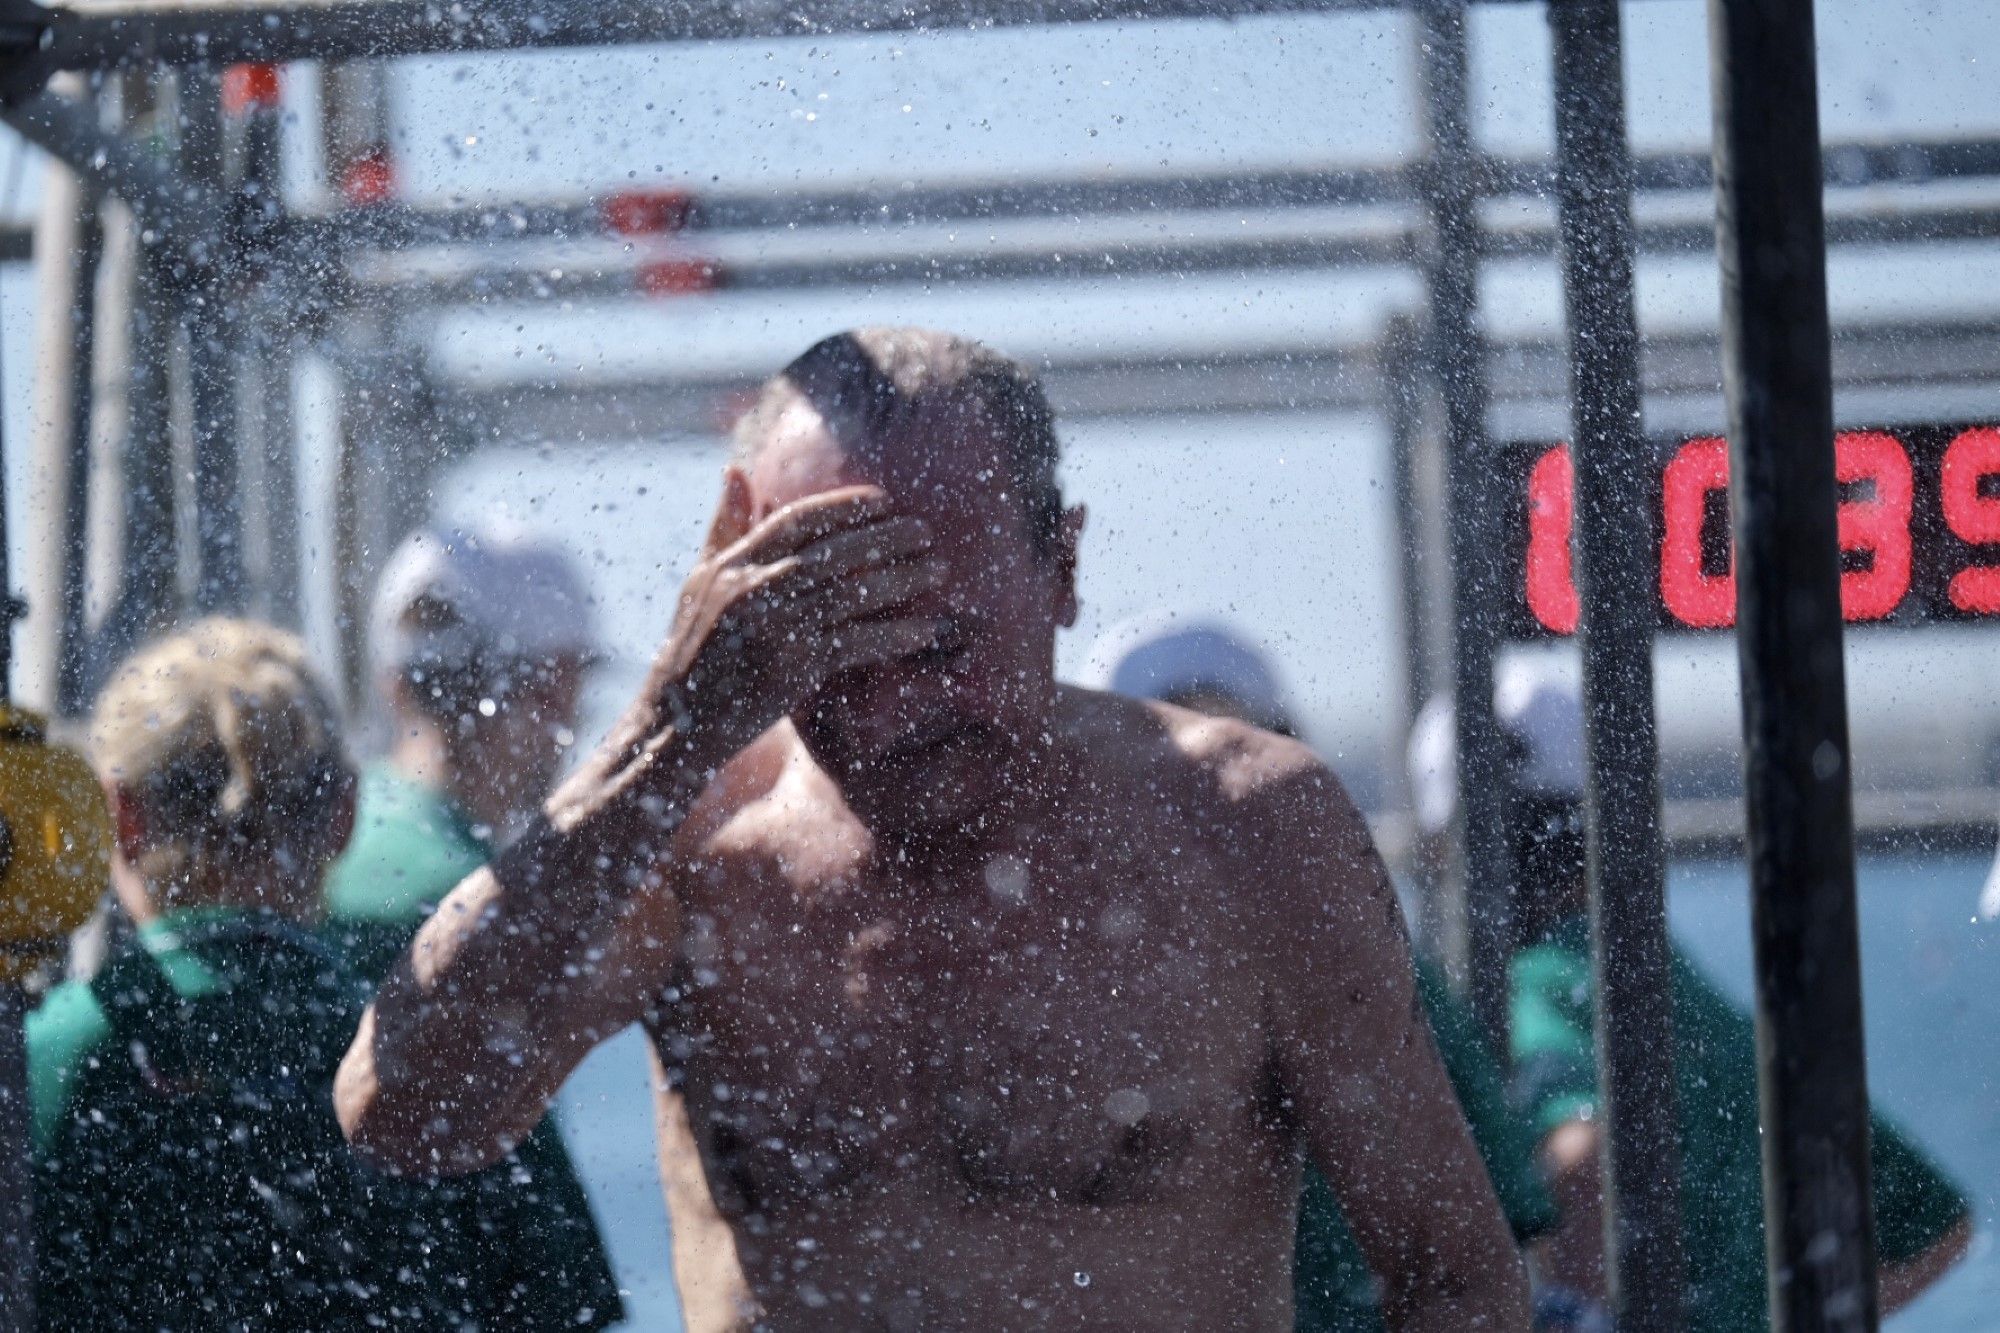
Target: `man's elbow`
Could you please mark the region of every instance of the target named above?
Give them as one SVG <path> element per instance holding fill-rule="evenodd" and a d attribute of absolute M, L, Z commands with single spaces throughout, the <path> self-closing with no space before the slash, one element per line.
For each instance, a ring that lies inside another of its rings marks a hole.
<path fill-rule="evenodd" d="M 341 1129 L 352 1151 L 370 1166 L 396 1174 L 416 1174 L 420 1167 L 413 1135 L 396 1132 L 395 1116 L 389 1114 L 374 1058 L 374 1013 L 372 1008 L 365 1012 L 359 1031 L 337 1070 L 333 1090 L 334 1110 Z"/>
<path fill-rule="evenodd" d="M 336 1074 L 333 1091 L 335 1115 L 353 1153 L 371 1167 L 393 1175 L 429 1177 L 466 1174 L 500 1161 L 510 1144 L 472 1131 L 476 1126 L 456 1124 L 450 1114 L 429 1109 L 413 1089 L 395 1089 L 384 1085 L 376 1058 L 374 1012 L 371 1006 Z"/>
<path fill-rule="evenodd" d="M 381 1120 L 375 1113 L 380 1091 L 372 1061 L 357 1043 L 346 1055 L 338 1069 L 333 1088 L 334 1111 L 341 1129 L 352 1151 L 370 1164 L 383 1169 L 396 1170 L 392 1145 L 377 1131 Z"/>

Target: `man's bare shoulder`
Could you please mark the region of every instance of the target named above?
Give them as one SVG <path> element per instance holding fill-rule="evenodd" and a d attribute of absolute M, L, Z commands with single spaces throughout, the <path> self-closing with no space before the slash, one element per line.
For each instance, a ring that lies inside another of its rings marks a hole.
<path fill-rule="evenodd" d="M 849 873 L 866 860 L 870 850 L 869 836 L 847 809 L 835 784 L 812 759 L 789 724 L 784 722 L 739 754 L 716 778 L 689 816 L 681 834 L 688 853 L 705 863 L 738 869 L 759 865 L 782 868 L 787 877 L 820 885 Z"/>
<path fill-rule="evenodd" d="M 1231 806 L 1252 803 L 1261 795 L 1295 784 L 1334 783 L 1331 773 L 1306 745 L 1235 719 L 1211 716 L 1170 704 L 1078 688 L 1065 688 L 1057 713 L 1061 724 L 1102 781 L 1122 776 L 1208 789 Z"/>
<path fill-rule="evenodd" d="M 1213 717 L 1165 703 L 1078 689 L 1065 690 L 1059 716 L 1099 787 L 1143 791 L 1149 799 L 1169 799 L 1247 864 L 1248 881 L 1271 906 L 1325 904 L 1329 897 L 1375 899 L 1386 882 L 1366 823 L 1331 770 L 1304 744 L 1235 719 Z"/>

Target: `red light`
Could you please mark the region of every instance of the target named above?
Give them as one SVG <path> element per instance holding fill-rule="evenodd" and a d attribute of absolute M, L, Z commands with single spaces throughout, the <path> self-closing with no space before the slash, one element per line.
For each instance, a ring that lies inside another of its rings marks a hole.
<path fill-rule="evenodd" d="M 1944 522 L 1953 535 L 1972 546 L 2000 543 L 2000 499 L 1980 495 L 1980 482 L 1987 476 L 2000 475 L 2000 428 L 1976 427 L 1958 434 L 1946 449 L 1941 468 L 1941 497 Z M 1953 607 L 1975 615 L 2000 613 L 2000 566 L 1971 565 L 1952 575 L 1947 592 Z"/>
<path fill-rule="evenodd" d="M 1838 507 L 1839 545 L 1844 552 L 1867 551 L 1872 556 L 1869 569 L 1843 571 L 1841 582 L 1843 616 L 1848 621 L 1879 620 L 1892 614 L 1909 590 L 1912 564 L 1911 514 L 1913 499 L 1913 477 L 1909 456 L 1899 441 L 1884 432 L 1863 431 L 1838 434 L 1835 440 L 1836 474 L 1841 483 L 1872 482 L 1873 494 L 1869 498 L 1843 500 Z"/>
<path fill-rule="evenodd" d="M 225 68 L 222 83 L 222 99 L 226 114 L 240 116 L 254 110 L 274 109 L 280 105 L 282 93 L 281 66 L 271 63 L 238 63 Z"/>
<path fill-rule="evenodd" d="M 1723 628 L 1734 624 L 1735 590 L 1732 559 L 1729 571 L 1711 575 L 1702 569 L 1701 541 L 1708 494 L 1728 489 L 1728 459 L 1725 440 L 1706 436 L 1686 442 L 1667 465 L 1663 481 L 1663 537 L 1659 575 L 1662 600 L 1672 617 L 1691 628 Z"/>
<path fill-rule="evenodd" d="M 652 261 L 641 266 L 636 277 L 639 289 L 649 296 L 673 296 L 709 292 L 719 285 L 719 270 L 713 261 L 703 259 L 679 258 Z"/>
<path fill-rule="evenodd" d="M 1526 597 L 1530 609 L 1541 626 L 1557 634 L 1574 634 L 1580 617 L 1580 601 L 1573 577 L 1571 542 L 1573 514 L 1573 469 L 1567 446 L 1558 444 L 1544 452 L 1535 463 L 1528 478 L 1528 516 L 1529 534 L 1526 561 Z"/>
<path fill-rule="evenodd" d="M 348 166 L 341 179 L 341 194 L 349 206 L 364 207 L 385 204 L 393 199 L 396 188 L 394 165 L 386 147 L 376 147 L 357 156 Z"/>
<path fill-rule="evenodd" d="M 693 201 L 691 195 L 683 191 L 625 191 L 608 197 L 600 205 L 600 213 L 605 229 L 615 235 L 630 236 L 669 234 L 680 230 L 686 223 Z"/>

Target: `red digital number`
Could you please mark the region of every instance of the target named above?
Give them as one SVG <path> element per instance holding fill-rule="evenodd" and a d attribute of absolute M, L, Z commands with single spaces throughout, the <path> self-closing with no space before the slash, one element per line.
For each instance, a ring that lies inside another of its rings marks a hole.
<path fill-rule="evenodd" d="M 1838 542 L 1843 553 L 1867 553 L 1867 565 L 1841 573 L 1842 612 L 1848 621 L 1879 620 L 1893 615 L 1908 593 L 1913 573 L 1913 469 L 1903 443 L 1885 431 L 1844 432 L 1835 438 L 1836 477 L 1843 485 L 1867 484 L 1867 492 L 1841 500 L 1838 511 Z M 1734 565 L 1716 574 L 1702 568 L 1703 531 L 1711 494 L 1727 491 L 1729 474 L 1727 443 L 1719 437 L 1700 437 L 1684 443 L 1665 467 L 1662 490 L 1663 532 L 1658 578 L 1663 604 L 1673 620 L 1689 628 L 1728 628 L 1735 620 Z M 1573 473 L 1568 447 L 1558 444 L 1538 457 L 1528 477 L 1527 602 L 1538 623 L 1555 634 L 1573 634 L 1579 620 L 1579 600 L 1572 569 Z M 1943 497 L 1946 524 L 1970 544 L 2000 544 L 2000 498 L 1979 495 L 1980 478 L 2000 474 L 2000 427 L 1966 430 L 1952 444 L 1944 460 Z M 2000 614 L 2000 565 L 1963 570 L 1951 581 L 1951 598 L 1959 610 Z"/>
<path fill-rule="evenodd" d="M 1558 444 L 1542 453 L 1528 475 L 1528 544 L 1526 558 L 1526 596 L 1530 611 L 1544 628 L 1562 636 L 1576 632 L 1581 608 L 1572 569 L 1573 471 L 1567 446 Z"/>
<path fill-rule="evenodd" d="M 1722 438 L 1702 437 L 1684 443 L 1666 467 L 1663 480 L 1663 536 L 1659 574 L 1661 597 L 1671 617 L 1692 628 L 1723 628 L 1733 624 L 1735 612 L 1734 566 L 1720 574 L 1711 575 L 1701 568 L 1701 542 L 1707 495 L 1728 489 L 1727 443 Z"/>
<path fill-rule="evenodd" d="M 2000 543 L 2000 499 L 1980 495 L 1980 481 L 1988 475 L 2000 475 L 2000 428 L 1980 427 L 1967 430 L 1955 437 L 1944 454 L 1941 471 L 1942 514 L 1947 528 L 1962 541 L 1974 545 Z M 1974 614 L 2000 614 L 2000 567 L 1974 565 L 1957 572 L 1949 581 L 1948 594 L 1953 607 Z"/>
<path fill-rule="evenodd" d="M 1843 616 L 1850 621 L 1878 620 L 1893 614 L 1910 587 L 1912 562 L 1911 516 L 1913 497 L 1912 467 L 1907 452 L 1896 438 L 1884 432 L 1861 431 L 1838 434 L 1835 440 L 1836 473 L 1840 483 L 1871 482 L 1871 496 L 1842 500 L 1838 510 L 1838 540 L 1843 552 L 1867 551 L 1871 557 L 1870 568 L 1844 571 L 1840 579 Z"/>

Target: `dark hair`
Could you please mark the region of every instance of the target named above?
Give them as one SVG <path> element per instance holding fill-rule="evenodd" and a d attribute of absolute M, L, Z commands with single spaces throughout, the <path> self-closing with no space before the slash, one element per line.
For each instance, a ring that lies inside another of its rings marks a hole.
<path fill-rule="evenodd" d="M 1027 537 L 1038 554 L 1049 557 L 1058 547 L 1063 501 L 1057 474 L 1061 454 L 1052 410 L 1035 375 L 1025 366 L 969 339 L 927 328 L 860 328 L 820 340 L 764 385 L 754 406 L 736 427 L 738 460 L 755 457 L 783 409 L 802 399 L 816 411 L 843 449 L 868 451 L 899 430 L 918 424 L 931 427 L 954 421 L 994 428 L 1006 447 L 1011 483 L 1023 508 Z"/>

